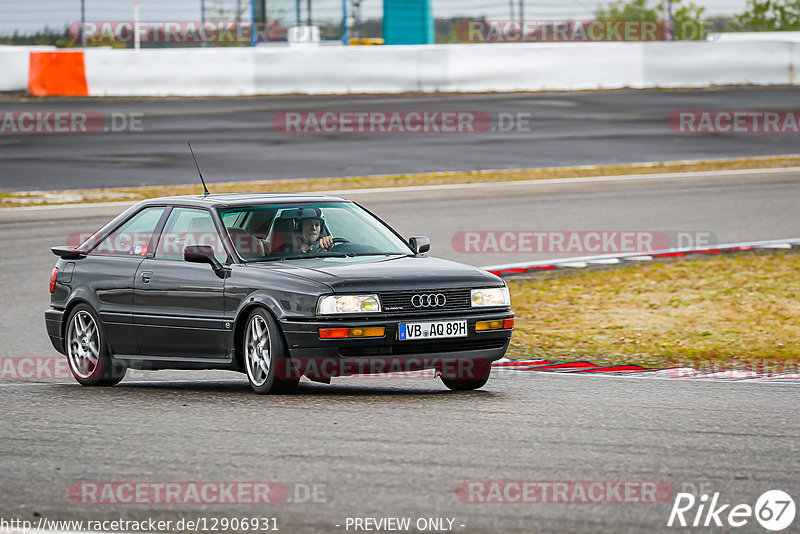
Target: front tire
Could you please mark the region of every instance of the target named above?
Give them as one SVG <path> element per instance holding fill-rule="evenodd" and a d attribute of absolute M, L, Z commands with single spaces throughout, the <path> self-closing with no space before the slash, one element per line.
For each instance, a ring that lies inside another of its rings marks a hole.
<path fill-rule="evenodd" d="M 478 360 L 473 363 L 473 368 L 466 372 L 462 372 L 463 376 L 458 376 L 460 373 L 447 373 L 443 370 L 440 378 L 445 386 L 449 389 L 455 391 L 469 391 L 481 388 L 487 383 L 491 372 L 491 364 L 483 360 Z"/>
<path fill-rule="evenodd" d="M 85 386 L 112 386 L 120 382 L 125 376 L 126 368 L 112 362 L 104 332 L 100 321 L 94 310 L 86 304 L 79 304 L 69 314 L 66 328 L 65 345 L 70 371 L 77 382 Z"/>
<path fill-rule="evenodd" d="M 243 362 L 251 388 L 258 394 L 270 394 L 290 392 L 298 386 L 299 378 L 285 378 L 278 375 L 288 375 L 290 357 L 278 324 L 271 314 L 262 308 L 256 308 L 250 314 L 245 325 L 242 341 Z"/>

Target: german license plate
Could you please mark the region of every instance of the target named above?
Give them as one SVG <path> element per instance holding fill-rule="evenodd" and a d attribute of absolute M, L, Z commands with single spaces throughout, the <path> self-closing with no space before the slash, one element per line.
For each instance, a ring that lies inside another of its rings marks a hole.
<path fill-rule="evenodd" d="M 467 337 L 467 320 L 455 320 L 453 321 L 419 322 L 415 323 L 400 323 L 398 330 L 398 340 L 404 340 L 436 339 L 443 338 L 450 338 Z"/>

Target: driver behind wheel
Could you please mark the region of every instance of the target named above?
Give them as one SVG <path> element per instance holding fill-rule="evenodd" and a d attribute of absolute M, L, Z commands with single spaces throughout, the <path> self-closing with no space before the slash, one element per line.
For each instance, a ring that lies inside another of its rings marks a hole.
<path fill-rule="evenodd" d="M 322 236 L 325 226 L 324 218 L 321 212 L 317 209 L 311 209 L 303 212 L 300 217 L 297 223 L 299 232 L 295 235 L 294 249 L 301 253 L 306 253 L 318 250 L 329 251 L 333 246 L 333 237 L 329 235 Z"/>

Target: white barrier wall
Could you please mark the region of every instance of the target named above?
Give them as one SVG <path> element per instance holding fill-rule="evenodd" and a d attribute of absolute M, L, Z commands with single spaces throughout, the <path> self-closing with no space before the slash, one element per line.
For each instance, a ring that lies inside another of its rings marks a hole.
<path fill-rule="evenodd" d="M 707 40 L 712 41 L 732 42 L 735 41 L 739 42 L 744 41 L 781 41 L 800 42 L 800 31 L 765 31 L 763 32 L 733 32 L 713 33 L 707 36 Z"/>
<path fill-rule="evenodd" d="M 446 47 L 448 53 L 446 90 L 459 92 L 564 90 L 603 89 L 638 86 L 643 74 L 642 45 L 637 43 L 602 43 L 521 44 L 450 45 Z"/>
<path fill-rule="evenodd" d="M 29 69 L 29 53 L 31 49 L 27 47 L 11 46 L 0 46 L 0 91 L 26 91 L 28 87 Z"/>
<path fill-rule="evenodd" d="M 732 85 L 736 84 L 771 85 L 778 84 L 783 85 L 791 83 L 792 43 L 786 42 L 674 42 L 672 43 L 650 43 L 643 47 L 644 53 L 643 59 L 644 75 L 640 87 L 702 87 L 712 85 Z"/>
<path fill-rule="evenodd" d="M 427 46 L 370 46 L 336 47 L 325 46 L 288 48 L 261 47 L 255 49 L 255 84 L 257 92 L 261 94 L 302 93 L 386 93 L 445 90 L 447 82 L 447 54 L 443 48 Z"/>
<path fill-rule="evenodd" d="M 477 44 L 421 46 L 200 48 L 190 49 L 87 49 L 84 55 L 89 94 L 93 96 L 219 96 L 298 93 L 305 94 L 382 93 L 451 91 L 456 92 L 568 90 L 668 87 L 696 87 L 743 84 L 794 84 L 800 63 L 800 42 L 705 42 L 690 42 Z M 24 90 L 27 86 L 27 51 L 0 47 L 0 66 L 6 75 L 0 77 L 0 90 Z"/>
<path fill-rule="evenodd" d="M 779 42 L 671 42 L 643 43 L 589 43 L 460 45 L 322 48 L 297 50 L 277 48 L 257 48 L 255 90 L 259 94 L 308 93 L 373 93 L 419 91 L 423 92 L 444 91 L 462 92 L 568 90 L 669 87 L 697 87 L 745 84 L 765 85 L 794 83 L 793 75 L 797 70 L 799 43 Z"/>
<path fill-rule="evenodd" d="M 90 96 L 157 96 L 254 95 L 254 51 L 249 48 L 164 49 L 124 50 L 88 48 L 84 54 L 87 81 Z"/>

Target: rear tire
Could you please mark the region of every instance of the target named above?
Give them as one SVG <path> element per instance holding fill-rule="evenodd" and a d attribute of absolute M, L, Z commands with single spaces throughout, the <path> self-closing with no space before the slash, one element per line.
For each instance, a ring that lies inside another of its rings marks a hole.
<path fill-rule="evenodd" d="M 68 317 L 65 335 L 65 347 L 70 371 L 78 383 L 85 386 L 112 386 L 120 382 L 124 377 L 127 369 L 119 363 L 115 365 L 110 356 L 106 338 L 99 318 L 94 310 L 88 304 L 78 304 L 70 313 Z"/>
<path fill-rule="evenodd" d="M 290 358 L 281 332 L 277 322 L 268 311 L 262 308 L 256 308 L 251 312 L 246 321 L 241 343 L 243 362 L 250 386 L 258 394 L 274 394 L 291 392 L 298 386 L 299 378 L 288 378 Z"/>
<path fill-rule="evenodd" d="M 443 384 L 449 389 L 455 391 L 469 391 L 481 388 L 487 383 L 491 372 L 491 364 L 483 360 L 476 360 L 472 369 L 467 372 L 467 376 L 457 376 L 457 374 L 447 374 L 443 371 L 441 377 Z"/>

